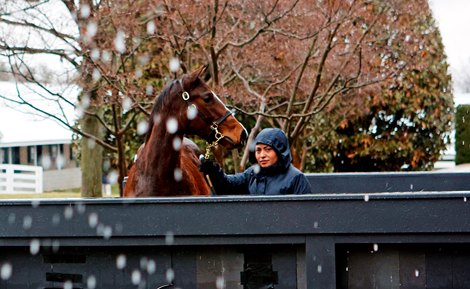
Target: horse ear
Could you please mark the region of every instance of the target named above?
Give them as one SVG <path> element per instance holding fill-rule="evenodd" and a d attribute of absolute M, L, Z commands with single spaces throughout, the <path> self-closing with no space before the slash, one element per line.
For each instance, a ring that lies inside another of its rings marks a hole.
<path fill-rule="evenodd" d="M 212 70 L 209 65 L 205 65 L 205 69 L 204 76 L 201 78 L 206 82 L 208 82 L 211 78 L 212 74 Z"/>
<path fill-rule="evenodd" d="M 191 73 L 191 79 L 194 80 L 197 78 L 199 78 L 205 81 L 208 81 L 206 80 L 210 79 L 210 70 L 208 69 L 208 65 L 203 65 Z"/>

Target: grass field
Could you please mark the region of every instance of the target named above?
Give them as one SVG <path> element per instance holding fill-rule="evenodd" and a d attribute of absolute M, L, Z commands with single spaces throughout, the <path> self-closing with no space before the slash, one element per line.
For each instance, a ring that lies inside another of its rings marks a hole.
<path fill-rule="evenodd" d="M 14 194 L 0 194 L 0 199 L 32 199 L 39 198 L 43 199 L 52 198 L 76 198 L 80 197 L 80 192 L 43 192 L 45 193 L 27 194 L 20 194 L 22 193 Z"/>
<path fill-rule="evenodd" d="M 75 189 L 61 191 L 57 191 L 40 193 L 33 193 L 25 194 L 19 193 L 11 194 L 13 193 L 7 194 L 0 194 L 0 199 L 39 199 L 37 198 L 43 199 L 66 198 L 80 198 L 81 196 L 80 192 L 80 188 Z M 112 197 L 118 197 L 119 195 L 117 186 L 112 186 Z"/>

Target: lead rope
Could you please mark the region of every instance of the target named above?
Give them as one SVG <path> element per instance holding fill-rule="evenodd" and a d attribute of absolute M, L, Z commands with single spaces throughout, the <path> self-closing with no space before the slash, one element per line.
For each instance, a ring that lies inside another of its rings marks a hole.
<path fill-rule="evenodd" d="M 225 137 L 223 134 L 218 131 L 218 125 L 215 121 L 211 126 L 211 128 L 215 133 L 214 138 L 215 136 L 215 140 L 211 143 L 207 143 L 206 151 L 204 157 L 207 159 L 209 159 L 210 155 L 210 149 L 216 146 L 221 139 Z"/>

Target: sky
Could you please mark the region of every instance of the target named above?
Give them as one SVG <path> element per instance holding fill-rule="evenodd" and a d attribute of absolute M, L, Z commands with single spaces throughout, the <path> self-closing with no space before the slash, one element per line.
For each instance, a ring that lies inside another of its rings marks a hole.
<path fill-rule="evenodd" d="M 470 39 L 468 30 L 470 26 L 470 0 L 428 0 L 430 6 L 438 26 L 441 34 L 453 77 L 455 81 L 459 76 L 457 72 L 466 68 L 470 69 Z M 470 95 L 468 98 L 465 102 L 470 104 Z"/>

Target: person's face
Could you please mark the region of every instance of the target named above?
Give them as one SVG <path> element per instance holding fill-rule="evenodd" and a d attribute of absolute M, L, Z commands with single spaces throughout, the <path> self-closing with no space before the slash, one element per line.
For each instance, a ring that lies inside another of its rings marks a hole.
<path fill-rule="evenodd" d="M 257 161 L 260 166 L 260 167 L 265 168 L 270 166 L 276 163 L 278 159 L 277 155 L 274 149 L 270 146 L 263 144 L 257 144 L 255 148 L 255 156 Z"/>

